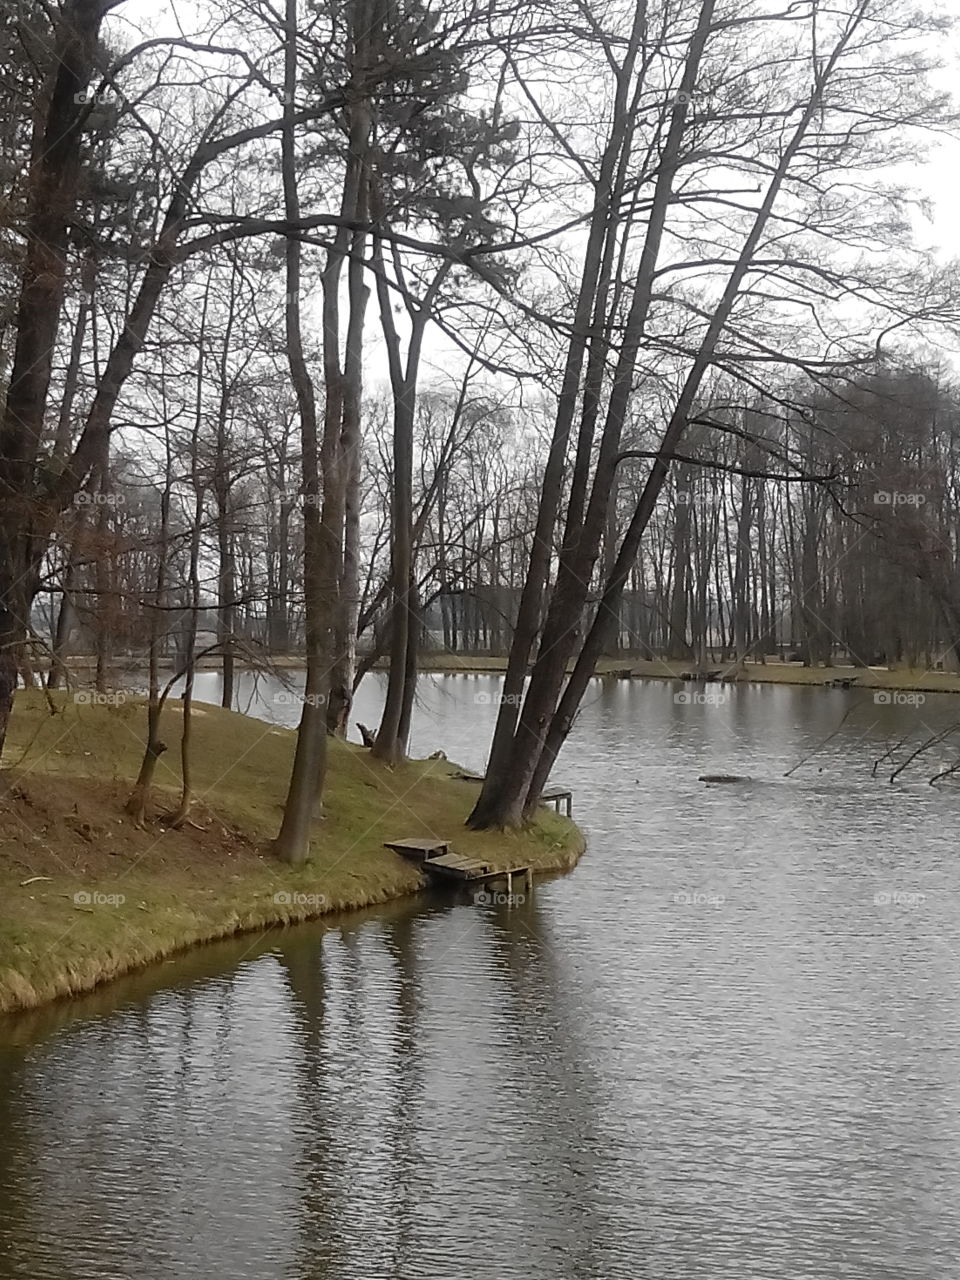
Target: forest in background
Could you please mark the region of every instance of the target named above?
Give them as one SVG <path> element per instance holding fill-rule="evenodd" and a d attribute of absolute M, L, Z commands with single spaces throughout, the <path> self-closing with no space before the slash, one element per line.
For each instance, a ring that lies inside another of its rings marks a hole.
<path fill-rule="evenodd" d="M 696 664 L 784 653 L 810 662 L 957 664 L 960 399 L 948 357 L 957 324 L 957 270 L 913 242 L 924 207 L 902 179 L 930 139 L 956 129 L 955 107 L 931 79 L 947 19 L 896 0 L 735 4 L 704 0 L 425 3 L 421 0 L 204 4 L 154 18 L 122 0 L 15 1 L 0 19 L 0 174 L 0 354 L 5 392 L 0 442 L 0 743 L 20 681 L 67 682 L 70 650 L 93 654 L 100 689 L 137 663 L 150 682 L 143 771 L 131 805 L 142 821 L 156 762 L 164 660 L 187 674 L 187 717 L 198 658 L 221 664 L 225 705 L 235 705 L 236 665 L 299 654 L 308 674 L 279 855 L 302 861 L 323 780 L 326 735 L 345 732 L 355 684 L 381 655 L 391 672 L 373 754 L 396 763 L 405 754 L 422 647 L 508 655 L 504 696 L 473 826 L 515 826 L 535 807 L 600 656 L 663 654 Z"/>

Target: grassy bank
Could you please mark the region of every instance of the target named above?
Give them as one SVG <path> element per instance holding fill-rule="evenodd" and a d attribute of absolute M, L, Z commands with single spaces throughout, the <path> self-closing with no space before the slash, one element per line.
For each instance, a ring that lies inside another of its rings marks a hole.
<path fill-rule="evenodd" d="M 167 706 L 160 736 L 171 748 L 161 759 L 153 820 L 139 830 L 122 811 L 143 750 L 145 706 L 133 698 L 116 705 L 79 705 L 65 695 L 56 696 L 56 715 L 36 690 L 19 695 L 3 761 L 7 786 L 0 801 L 0 1013 L 25 1008 L 83 991 L 196 943 L 241 932 L 260 931 L 330 912 L 375 904 L 420 890 L 423 880 L 416 868 L 382 846 L 383 840 L 426 834 L 452 839 L 455 849 L 480 854 L 494 867 L 523 863 L 542 871 L 569 868 L 583 851 L 582 838 L 575 825 L 546 810 L 531 829 L 520 834 L 470 833 L 462 826 L 477 786 L 451 777 L 457 767 L 444 760 L 410 762 L 395 771 L 378 764 L 360 747 L 332 742 L 329 779 L 308 864 L 292 869 L 272 859 L 267 845 L 278 824 L 293 751 L 294 733 L 202 703 L 195 707 L 193 759 L 197 802 L 192 825 L 173 832 L 158 819 L 179 788 L 180 703 Z"/>

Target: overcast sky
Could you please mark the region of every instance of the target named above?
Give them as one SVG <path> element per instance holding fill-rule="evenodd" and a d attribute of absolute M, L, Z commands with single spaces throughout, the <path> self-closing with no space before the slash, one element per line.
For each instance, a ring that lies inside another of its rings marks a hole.
<path fill-rule="evenodd" d="M 960 136 L 929 141 L 929 154 L 913 165 L 903 166 L 882 176 L 900 181 L 930 201 L 929 217 L 917 212 L 914 218 L 914 233 L 918 247 L 934 250 L 941 261 L 960 257 Z M 110 18 L 121 44 L 133 43 L 147 33 L 174 35 L 202 26 L 203 0 L 123 0 Z M 945 65 L 935 76 L 935 84 L 956 96 L 956 109 L 960 110 L 960 0 L 929 0 L 933 7 L 957 17 L 958 26 L 949 39 L 944 39 L 938 52 Z M 428 381 L 458 376 L 462 358 L 456 346 L 433 328 L 424 353 L 424 372 Z M 367 321 L 366 383 L 369 390 L 387 379 L 386 361 L 373 308 L 369 309 Z M 305 321 L 319 328 L 319 312 L 306 297 Z M 401 331 L 405 329 L 404 318 L 397 316 Z"/>
<path fill-rule="evenodd" d="M 913 172 L 904 174 L 904 180 L 914 184 L 934 202 L 931 220 L 917 219 L 916 230 L 918 242 L 924 246 L 935 246 L 942 258 L 960 257 L 960 137 L 944 140 L 931 150 L 930 161 L 916 166 Z M 960 28 L 941 52 L 947 65 L 936 77 L 936 82 L 957 97 L 957 106 L 960 107 Z"/>

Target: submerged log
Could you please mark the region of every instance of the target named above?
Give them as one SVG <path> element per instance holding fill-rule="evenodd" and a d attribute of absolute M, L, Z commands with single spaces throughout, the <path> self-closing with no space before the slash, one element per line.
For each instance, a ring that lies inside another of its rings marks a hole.
<path fill-rule="evenodd" d="M 749 776 L 745 775 L 715 774 L 699 775 L 698 780 L 705 783 L 744 783 L 752 780 Z"/>

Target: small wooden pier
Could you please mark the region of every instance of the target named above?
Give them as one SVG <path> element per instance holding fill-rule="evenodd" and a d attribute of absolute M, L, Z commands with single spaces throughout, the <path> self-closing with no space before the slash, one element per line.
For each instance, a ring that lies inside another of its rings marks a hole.
<path fill-rule="evenodd" d="M 568 819 L 572 816 L 572 790 L 556 787 L 545 790 L 542 794 L 540 801 L 541 805 L 553 805 L 557 813 L 563 812 Z"/>
<path fill-rule="evenodd" d="M 448 841 L 425 837 L 415 837 L 384 842 L 386 847 L 417 863 L 432 882 L 462 886 L 471 885 L 484 885 L 497 889 L 503 888 L 507 894 L 512 894 L 514 879 L 521 878 L 526 892 L 532 891 L 532 872 L 529 866 L 516 866 L 504 869 L 493 869 L 481 859 L 451 851 Z"/>
<path fill-rule="evenodd" d="M 421 863 L 428 859 L 449 854 L 449 842 L 428 837 L 416 837 L 384 842 L 386 847 L 414 861 Z"/>
<path fill-rule="evenodd" d="M 542 794 L 540 801 L 541 805 L 552 805 L 558 813 L 563 813 L 568 818 L 572 817 L 572 790 L 559 786 L 547 788 Z M 455 779 L 477 783 L 484 783 L 484 776 L 462 771 L 452 775 Z"/>

